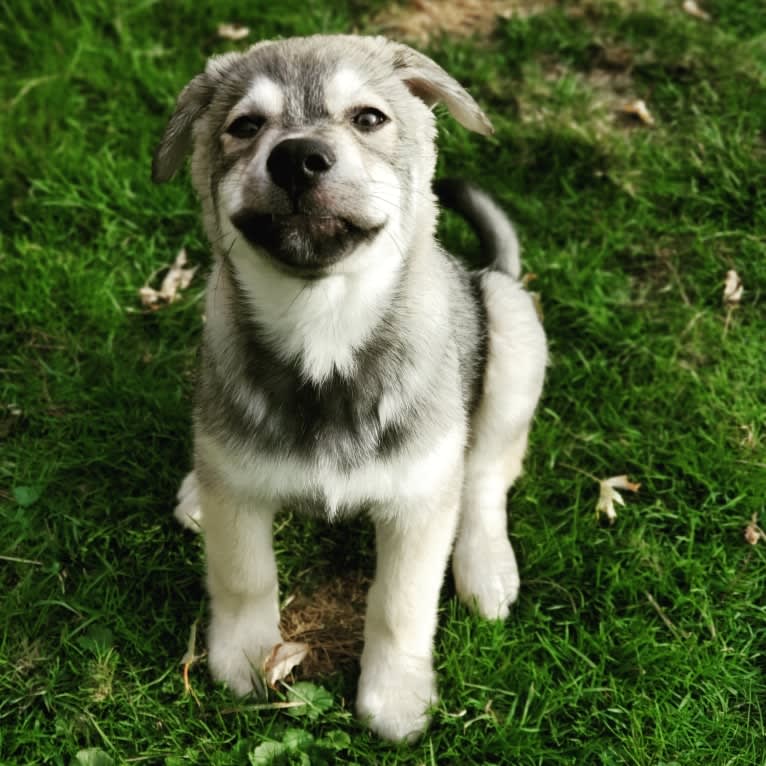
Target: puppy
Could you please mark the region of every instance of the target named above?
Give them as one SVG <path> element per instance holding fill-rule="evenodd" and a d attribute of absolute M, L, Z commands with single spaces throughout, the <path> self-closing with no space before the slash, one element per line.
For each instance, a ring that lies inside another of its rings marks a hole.
<path fill-rule="evenodd" d="M 313 513 L 331 521 L 364 511 L 376 526 L 377 566 L 368 601 L 356 710 L 374 731 L 391 740 L 414 740 L 425 728 L 437 695 L 432 656 L 439 593 L 450 552 L 458 595 L 483 617 L 503 619 L 517 595 L 520 579 L 506 527 L 506 492 L 521 470 L 528 430 L 543 384 L 547 344 L 532 302 L 519 283 L 518 244 L 512 227 L 498 207 L 479 190 L 453 181 L 437 187 L 445 203 L 463 213 L 479 232 L 489 266 L 470 273 L 435 241 L 437 208 L 431 184 L 435 166 L 435 124 L 431 106 L 440 101 L 465 128 L 488 135 L 492 126 L 469 94 L 435 62 L 410 48 L 379 37 L 318 36 L 259 43 L 244 53 L 217 55 L 183 90 L 153 160 L 153 180 L 163 182 L 174 176 L 190 151 L 193 183 L 202 203 L 205 227 L 214 252 L 194 411 L 194 470 L 181 487 L 177 517 L 203 530 L 212 616 L 208 641 L 211 674 L 240 696 L 253 690 L 253 674 L 280 638 L 277 572 L 272 543 L 273 518 L 283 508 Z"/>

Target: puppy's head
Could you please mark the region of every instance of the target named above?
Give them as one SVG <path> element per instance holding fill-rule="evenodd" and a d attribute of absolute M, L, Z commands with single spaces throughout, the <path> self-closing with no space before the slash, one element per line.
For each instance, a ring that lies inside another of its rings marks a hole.
<path fill-rule="evenodd" d="M 435 165 L 433 103 L 443 102 L 461 125 L 487 135 L 492 127 L 471 96 L 437 64 L 410 48 L 378 37 L 317 36 L 259 43 L 243 54 L 230 53 L 210 59 L 204 72 L 193 79 L 182 92 L 153 161 L 153 180 L 163 183 L 177 173 L 187 153 L 193 149 L 192 176 L 203 205 L 210 239 L 244 243 L 254 257 L 267 257 L 288 271 L 309 275 L 323 274 L 367 242 L 387 234 L 401 252 L 418 225 L 418 211 L 426 210 L 425 220 L 433 217 L 430 183 Z"/>

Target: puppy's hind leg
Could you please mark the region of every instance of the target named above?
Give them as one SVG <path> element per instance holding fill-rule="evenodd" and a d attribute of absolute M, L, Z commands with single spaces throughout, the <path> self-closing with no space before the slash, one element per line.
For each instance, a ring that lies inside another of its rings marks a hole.
<path fill-rule="evenodd" d="M 504 455 L 485 461 L 467 460 L 460 524 L 453 555 L 453 571 L 456 588 L 461 600 L 484 617 L 491 619 L 503 619 L 508 616 L 510 606 L 517 598 L 520 582 L 515 555 L 507 534 L 506 496 L 509 488 L 521 471 L 521 465 L 526 446 L 526 430 L 508 446 Z"/>
<path fill-rule="evenodd" d="M 482 398 L 472 421 L 472 437 L 466 460 L 460 523 L 453 555 L 453 572 L 458 595 L 470 607 L 486 618 L 504 620 L 517 596 L 520 583 L 515 556 L 507 534 L 506 493 L 521 472 L 530 423 L 541 392 L 546 362 L 546 346 L 544 334 L 531 299 L 514 280 L 499 272 L 488 272 L 483 279 L 482 286 L 488 317 L 488 354 Z"/>

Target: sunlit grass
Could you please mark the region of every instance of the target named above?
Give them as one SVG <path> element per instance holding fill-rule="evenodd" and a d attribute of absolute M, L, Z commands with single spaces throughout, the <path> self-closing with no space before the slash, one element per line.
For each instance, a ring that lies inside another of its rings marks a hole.
<path fill-rule="evenodd" d="M 68 765 L 78 751 L 98 747 L 118 762 L 243 764 L 264 741 L 283 742 L 288 729 L 304 729 L 317 740 L 339 730 L 351 735 L 311 754 L 353 763 L 753 764 L 763 762 L 763 650 L 766 640 L 764 543 L 748 546 L 742 531 L 766 496 L 765 211 L 766 21 L 759 2 L 704 2 L 712 22 L 694 20 L 672 3 L 568 3 L 527 18 L 500 21 L 490 41 L 442 41 L 430 52 L 470 88 L 498 128 L 488 142 L 442 118 L 440 172 L 477 179 L 498 195 L 519 225 L 531 288 L 540 293 L 553 358 L 523 477 L 511 495 L 512 531 L 525 585 L 507 624 L 482 623 L 456 603 L 448 580 L 437 644 L 442 696 L 430 732 L 413 748 L 393 748 L 371 737 L 353 718 L 354 672 L 314 680 L 333 693 L 333 706 L 315 720 L 291 717 L 283 710 L 245 710 L 207 677 L 204 659 L 190 669 L 194 696 L 185 694 L 180 664 L 193 620 L 206 615 L 201 545 L 173 522 L 170 511 L 176 487 L 189 466 L 192 372 L 201 322 L 199 277 L 180 301 L 156 313 L 142 313 L 136 290 L 185 245 L 193 263 L 209 263 L 188 179 L 158 188 L 149 182 L 150 156 L 178 91 L 211 53 L 238 47 L 215 38 L 218 21 L 240 21 L 252 27 L 252 38 L 367 28 L 371 6 L 358 2 L 275 5 L 94 2 L 6 4 L 0 12 L 0 430 L 2 617 L 0 639 L 0 763 Z M 342 572 L 372 569 L 371 534 L 363 523 L 329 527 L 298 519 L 277 535 L 284 597 Z M 597 479 L 624 473 L 643 485 L 610 528 L 596 522 Z M 447 218 L 439 231 L 450 249 L 476 257 L 475 241 L 460 222 Z M 735 268 L 746 287 L 742 304 L 728 319 L 722 300 L 724 275 Z M 644 98 L 655 120 L 652 128 L 617 113 L 623 98 Z"/>

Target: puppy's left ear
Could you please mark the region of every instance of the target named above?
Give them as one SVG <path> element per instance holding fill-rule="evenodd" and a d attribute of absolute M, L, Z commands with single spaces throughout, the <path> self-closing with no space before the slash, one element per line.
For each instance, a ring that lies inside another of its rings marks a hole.
<path fill-rule="evenodd" d="M 191 149 L 193 124 L 207 107 L 212 99 L 213 91 L 213 80 L 206 71 L 191 80 L 180 93 L 175 110 L 167 125 L 161 141 L 155 151 L 152 164 L 152 180 L 158 184 L 170 180 L 180 168 Z"/>
<path fill-rule="evenodd" d="M 462 125 L 468 129 L 483 135 L 491 135 L 494 131 L 492 124 L 469 93 L 441 67 L 428 57 L 405 45 L 397 44 L 394 56 L 394 65 L 397 73 L 409 88 L 412 93 L 430 106 L 438 102 L 443 102 L 453 117 Z"/>

